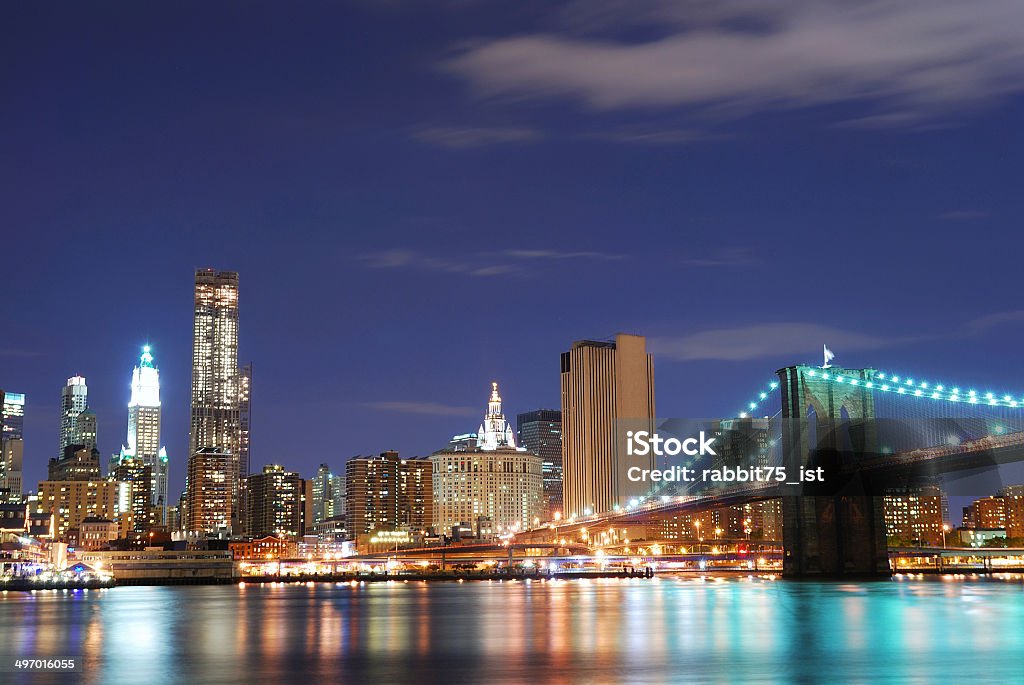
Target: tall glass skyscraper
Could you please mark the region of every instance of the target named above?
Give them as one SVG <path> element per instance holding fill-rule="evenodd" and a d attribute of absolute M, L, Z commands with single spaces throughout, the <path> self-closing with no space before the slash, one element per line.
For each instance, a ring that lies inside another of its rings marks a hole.
<path fill-rule="evenodd" d="M 186 484 L 186 510 L 183 522 L 187 530 L 199 532 L 214 530 L 226 524 L 237 526 L 240 476 L 240 446 L 241 436 L 240 413 L 240 376 L 238 362 L 238 273 L 203 268 L 195 273 L 189 469 Z M 192 468 L 191 462 L 199 457 L 203 468 Z"/>
<path fill-rule="evenodd" d="M 7 439 L 23 439 L 24 413 L 25 397 L 23 393 L 4 392 L 0 391 L 3 400 L 2 411 L 2 438 Z"/>
<path fill-rule="evenodd" d="M 127 445 L 122 448 L 118 462 L 133 458 L 150 468 L 150 485 L 148 489 L 151 503 L 158 513 L 155 522 L 161 525 L 166 523 L 168 460 L 165 448 L 161 447 L 161 411 L 159 370 L 155 365 L 150 346 L 145 345 L 142 352 L 139 365 L 134 368 L 132 376 L 131 395 L 128 410 Z"/>
<path fill-rule="evenodd" d="M 551 520 L 555 514 L 562 512 L 562 485 L 563 479 L 562 456 L 562 422 L 560 410 L 546 409 L 517 414 L 517 433 L 520 445 L 543 460 L 544 520 Z"/>
<path fill-rule="evenodd" d="M 7 491 L 2 495 L 6 497 L 20 498 L 22 491 L 23 463 L 23 431 L 25 395 L 21 393 L 5 392 L 0 389 L 0 399 L 2 399 L 2 414 L 0 414 L 0 460 L 0 488 Z"/>
<path fill-rule="evenodd" d="M 88 388 L 84 377 L 76 375 L 68 379 L 62 391 L 61 408 L 60 446 L 57 454 L 58 458 L 63 456 L 65 447 L 72 444 L 85 444 L 77 441 L 83 436 L 79 426 L 80 415 L 88 409 Z M 93 435 L 92 445 L 84 445 L 90 449 L 95 448 L 95 436 Z M 85 433 L 89 432 L 87 426 Z"/>

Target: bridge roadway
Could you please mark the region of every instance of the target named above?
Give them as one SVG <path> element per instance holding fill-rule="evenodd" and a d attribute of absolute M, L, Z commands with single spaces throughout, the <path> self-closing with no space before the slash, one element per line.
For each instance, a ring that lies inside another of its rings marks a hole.
<path fill-rule="evenodd" d="M 875 454 L 857 461 L 847 460 L 839 471 L 830 475 L 840 494 L 866 494 L 880 496 L 886 486 L 912 486 L 915 478 L 927 478 L 941 473 L 997 466 L 1024 460 L 1024 431 L 963 442 L 959 445 L 945 445 L 891 454 Z M 827 481 L 824 485 L 810 484 L 810 489 L 825 491 L 809 493 L 801 491 L 799 486 L 771 483 L 744 484 L 716 488 L 712 494 L 655 496 L 636 506 L 589 516 L 553 522 L 521 532 L 514 537 L 516 543 L 572 539 L 583 529 L 617 528 L 632 523 L 652 523 L 673 515 L 698 512 L 771 499 L 809 494 L 833 494 Z"/>

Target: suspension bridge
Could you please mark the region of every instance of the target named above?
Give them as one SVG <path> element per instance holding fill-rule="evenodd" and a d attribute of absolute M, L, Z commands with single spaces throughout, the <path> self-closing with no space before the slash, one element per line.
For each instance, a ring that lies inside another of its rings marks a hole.
<path fill-rule="evenodd" d="M 617 528 L 722 507 L 776 499 L 781 503 L 784 574 L 791 577 L 890 575 L 882 496 L 892 491 L 911 492 L 958 472 L 970 473 L 990 469 L 997 479 L 1000 466 L 1024 460 L 1024 394 L 1014 394 L 871 368 L 854 369 L 799 365 L 781 368 L 730 417 L 707 421 L 700 425 L 718 436 L 721 449 L 715 457 L 690 459 L 689 465 L 785 467 L 790 475 L 804 468 L 823 468 L 828 474 L 824 483 L 750 482 L 711 487 L 662 482 L 610 511 L 571 517 L 544 531 L 524 531 L 516 542 L 571 535 L 579 529 Z M 659 430 L 674 430 L 671 420 L 659 425 Z M 694 422 L 684 422 L 690 431 Z"/>

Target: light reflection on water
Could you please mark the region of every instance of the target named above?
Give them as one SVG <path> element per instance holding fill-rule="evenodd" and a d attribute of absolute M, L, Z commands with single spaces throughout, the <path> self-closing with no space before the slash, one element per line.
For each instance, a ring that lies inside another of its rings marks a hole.
<path fill-rule="evenodd" d="M 871 583 L 831 583 L 661 576 L 657 579 L 511 582 L 252 585 L 204 587 L 129 587 L 89 593 L 5 593 L 0 600 L 0 653 L 37 657 L 80 656 L 85 664 L 80 674 L 56 676 L 0 673 L 0 681 L 17 683 L 160 684 L 272 683 L 276 684 L 448 682 L 527 683 L 532 682 L 811 682 L 825 679 L 841 682 L 1020 682 L 1024 655 L 1024 582 L 1020 579 L 904 579 Z"/>

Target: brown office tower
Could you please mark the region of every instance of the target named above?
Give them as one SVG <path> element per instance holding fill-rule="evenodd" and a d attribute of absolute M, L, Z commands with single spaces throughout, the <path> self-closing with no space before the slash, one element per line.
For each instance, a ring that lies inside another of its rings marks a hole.
<path fill-rule="evenodd" d="M 653 431 L 655 411 L 653 360 L 646 350 L 646 340 L 643 336 L 618 334 L 614 341 L 579 341 L 561 355 L 561 383 L 564 517 L 575 517 L 613 510 L 615 505 L 624 506 L 636 488 L 631 489 L 625 479 L 625 444 L 619 429 L 626 425 Z M 645 468 L 654 468 L 653 455 Z"/>

